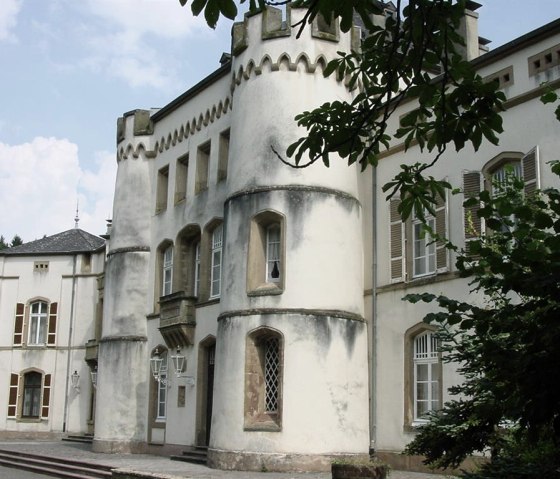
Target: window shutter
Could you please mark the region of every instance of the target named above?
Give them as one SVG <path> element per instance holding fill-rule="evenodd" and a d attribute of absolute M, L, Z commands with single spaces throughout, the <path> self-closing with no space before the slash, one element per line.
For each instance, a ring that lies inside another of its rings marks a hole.
<path fill-rule="evenodd" d="M 405 241 L 404 228 L 404 224 L 401 219 L 401 216 L 398 210 L 400 204 L 400 200 L 392 199 L 390 202 L 390 257 L 391 283 L 404 281 L 405 273 L 405 261 L 404 246 Z"/>
<path fill-rule="evenodd" d="M 44 419 L 48 418 L 49 413 L 50 401 L 51 379 L 51 374 L 46 374 L 44 377 L 43 395 L 42 406 L 41 417 Z"/>
<path fill-rule="evenodd" d="M 439 194 L 436 199 L 436 205 L 435 209 L 436 217 L 436 225 L 435 227 L 437 235 L 443 238 L 447 238 L 447 190 L 445 190 L 443 199 Z M 445 241 L 439 239 L 436 244 L 436 266 L 437 272 L 444 272 L 448 270 L 448 252 L 445 246 Z"/>
<path fill-rule="evenodd" d="M 464 232 L 466 240 L 477 238 L 483 231 L 482 219 L 477 214 L 480 207 L 480 202 L 478 202 L 474 205 L 463 208 L 464 212 Z M 481 181 L 482 177 L 481 173 L 477 171 L 463 173 L 463 192 L 465 200 L 472 197 L 476 197 L 481 192 Z"/>
<path fill-rule="evenodd" d="M 14 346 L 21 346 L 23 342 L 24 317 L 25 307 L 23 303 L 17 303 L 16 306 L 14 333 L 13 342 Z"/>
<path fill-rule="evenodd" d="M 15 418 L 17 413 L 17 403 L 18 393 L 19 379 L 19 375 L 12 373 L 10 379 L 8 409 L 7 417 L 11 418 Z"/>
<path fill-rule="evenodd" d="M 523 179 L 525 184 L 524 189 L 526 195 L 533 195 L 536 190 L 540 188 L 539 159 L 539 150 L 537 145 L 525 155 L 521 160 L 522 166 Z"/>
<path fill-rule="evenodd" d="M 50 303 L 49 313 L 48 326 L 47 345 L 51 346 L 51 345 L 55 346 L 56 336 L 57 310 L 57 303 Z"/>

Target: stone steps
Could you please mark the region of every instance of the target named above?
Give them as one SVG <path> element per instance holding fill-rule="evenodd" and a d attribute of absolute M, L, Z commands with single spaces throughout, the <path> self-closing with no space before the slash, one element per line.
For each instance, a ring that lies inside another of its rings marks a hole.
<path fill-rule="evenodd" d="M 170 460 L 179 461 L 192 463 L 206 465 L 207 463 L 207 447 L 198 446 L 189 448 L 183 451 L 181 455 L 176 455 L 170 456 Z"/>
<path fill-rule="evenodd" d="M 85 443 L 91 444 L 93 441 L 93 435 L 91 434 L 84 434 L 82 435 L 69 435 L 65 437 L 62 438 L 62 441 L 70 442 Z"/>
<path fill-rule="evenodd" d="M 112 467 L 110 466 L 63 458 L 61 457 L 43 456 L 36 454 L 26 453 L 8 450 L 0 450 L 0 465 L 52 476 L 67 479 L 103 479 L 112 477 Z"/>

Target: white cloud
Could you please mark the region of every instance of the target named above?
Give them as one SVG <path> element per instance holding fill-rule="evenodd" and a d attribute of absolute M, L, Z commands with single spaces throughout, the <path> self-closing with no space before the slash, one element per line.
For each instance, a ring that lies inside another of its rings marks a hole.
<path fill-rule="evenodd" d="M 0 4 L 0 41 L 15 41 L 16 38 L 12 31 L 15 27 L 17 22 L 17 17 L 22 5 L 22 0 L 3 0 Z"/>
<path fill-rule="evenodd" d="M 177 0 L 89 0 L 86 4 L 92 14 L 102 20 L 103 28 L 91 29 L 91 25 L 84 27 L 88 32 L 85 38 L 91 53 L 79 63 L 95 72 L 104 72 L 122 80 L 134 88 L 146 86 L 158 88 L 172 87 L 178 80 L 178 65 L 172 52 L 178 43 L 190 35 L 199 34 L 210 34 L 203 18 L 194 17 L 188 8 L 182 8 Z"/>
<path fill-rule="evenodd" d="M 13 146 L 0 143 L 0 202 L 3 211 L 0 217 L 0 234 L 9 240 L 18 233 L 26 242 L 72 228 L 76 205 L 76 201 L 80 198 L 80 227 L 96 234 L 103 233 L 105 229 L 105 220 L 112 211 L 111 205 L 116 167 L 116 161 L 109 161 L 109 154 L 100 154 L 96 160 L 96 171 L 84 171 L 79 164 L 78 146 L 65 139 L 37 137 L 29 143 Z"/>
<path fill-rule="evenodd" d="M 139 37 L 149 33 L 161 37 L 177 39 L 182 38 L 198 29 L 207 28 L 202 17 L 193 17 L 189 7 L 181 7 L 178 0 L 89 0 L 88 4 L 91 12 L 119 26 L 120 30 L 136 33 Z"/>

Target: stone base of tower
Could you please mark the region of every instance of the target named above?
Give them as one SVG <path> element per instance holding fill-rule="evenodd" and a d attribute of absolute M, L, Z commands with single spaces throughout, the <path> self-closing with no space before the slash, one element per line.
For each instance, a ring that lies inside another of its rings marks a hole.
<path fill-rule="evenodd" d="M 326 472 L 331 470 L 332 461 L 346 459 L 365 460 L 369 459 L 369 454 L 327 454 L 323 455 L 280 453 L 271 453 L 240 451 L 228 451 L 210 448 L 208 451 L 208 466 L 212 468 L 227 470 L 235 470 L 269 472 L 294 472 L 298 471 L 313 472 Z"/>
<path fill-rule="evenodd" d="M 145 442 L 133 441 L 120 441 L 110 440 L 94 439 L 92 445 L 92 452 L 114 454 L 112 453 L 133 454 L 140 454 L 148 452 L 147 444 Z"/>

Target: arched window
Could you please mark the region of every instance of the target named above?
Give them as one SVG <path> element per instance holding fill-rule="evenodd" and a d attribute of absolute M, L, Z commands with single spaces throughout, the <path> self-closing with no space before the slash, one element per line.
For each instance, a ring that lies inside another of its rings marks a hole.
<path fill-rule="evenodd" d="M 245 380 L 245 429 L 250 430 L 260 430 L 277 431 L 281 430 L 282 404 L 283 362 L 283 338 L 279 332 L 265 327 L 253 331 L 247 336 L 246 349 Z"/>
<path fill-rule="evenodd" d="M 427 413 L 440 409 L 442 404 L 442 366 L 438 342 L 434 328 L 424 323 L 419 323 L 409 329 L 405 334 L 404 362 L 405 366 L 405 401 L 404 422 L 405 428 L 411 428 L 424 423 L 427 419 Z"/>
<path fill-rule="evenodd" d="M 48 321 L 48 306 L 46 302 L 40 301 L 30 304 L 29 334 L 28 337 L 28 345 L 46 345 Z"/>
<path fill-rule="evenodd" d="M 248 253 L 247 290 L 249 295 L 281 294 L 284 290 L 285 282 L 285 223 L 284 216 L 276 212 L 267 210 L 255 215 L 251 222 Z"/>

